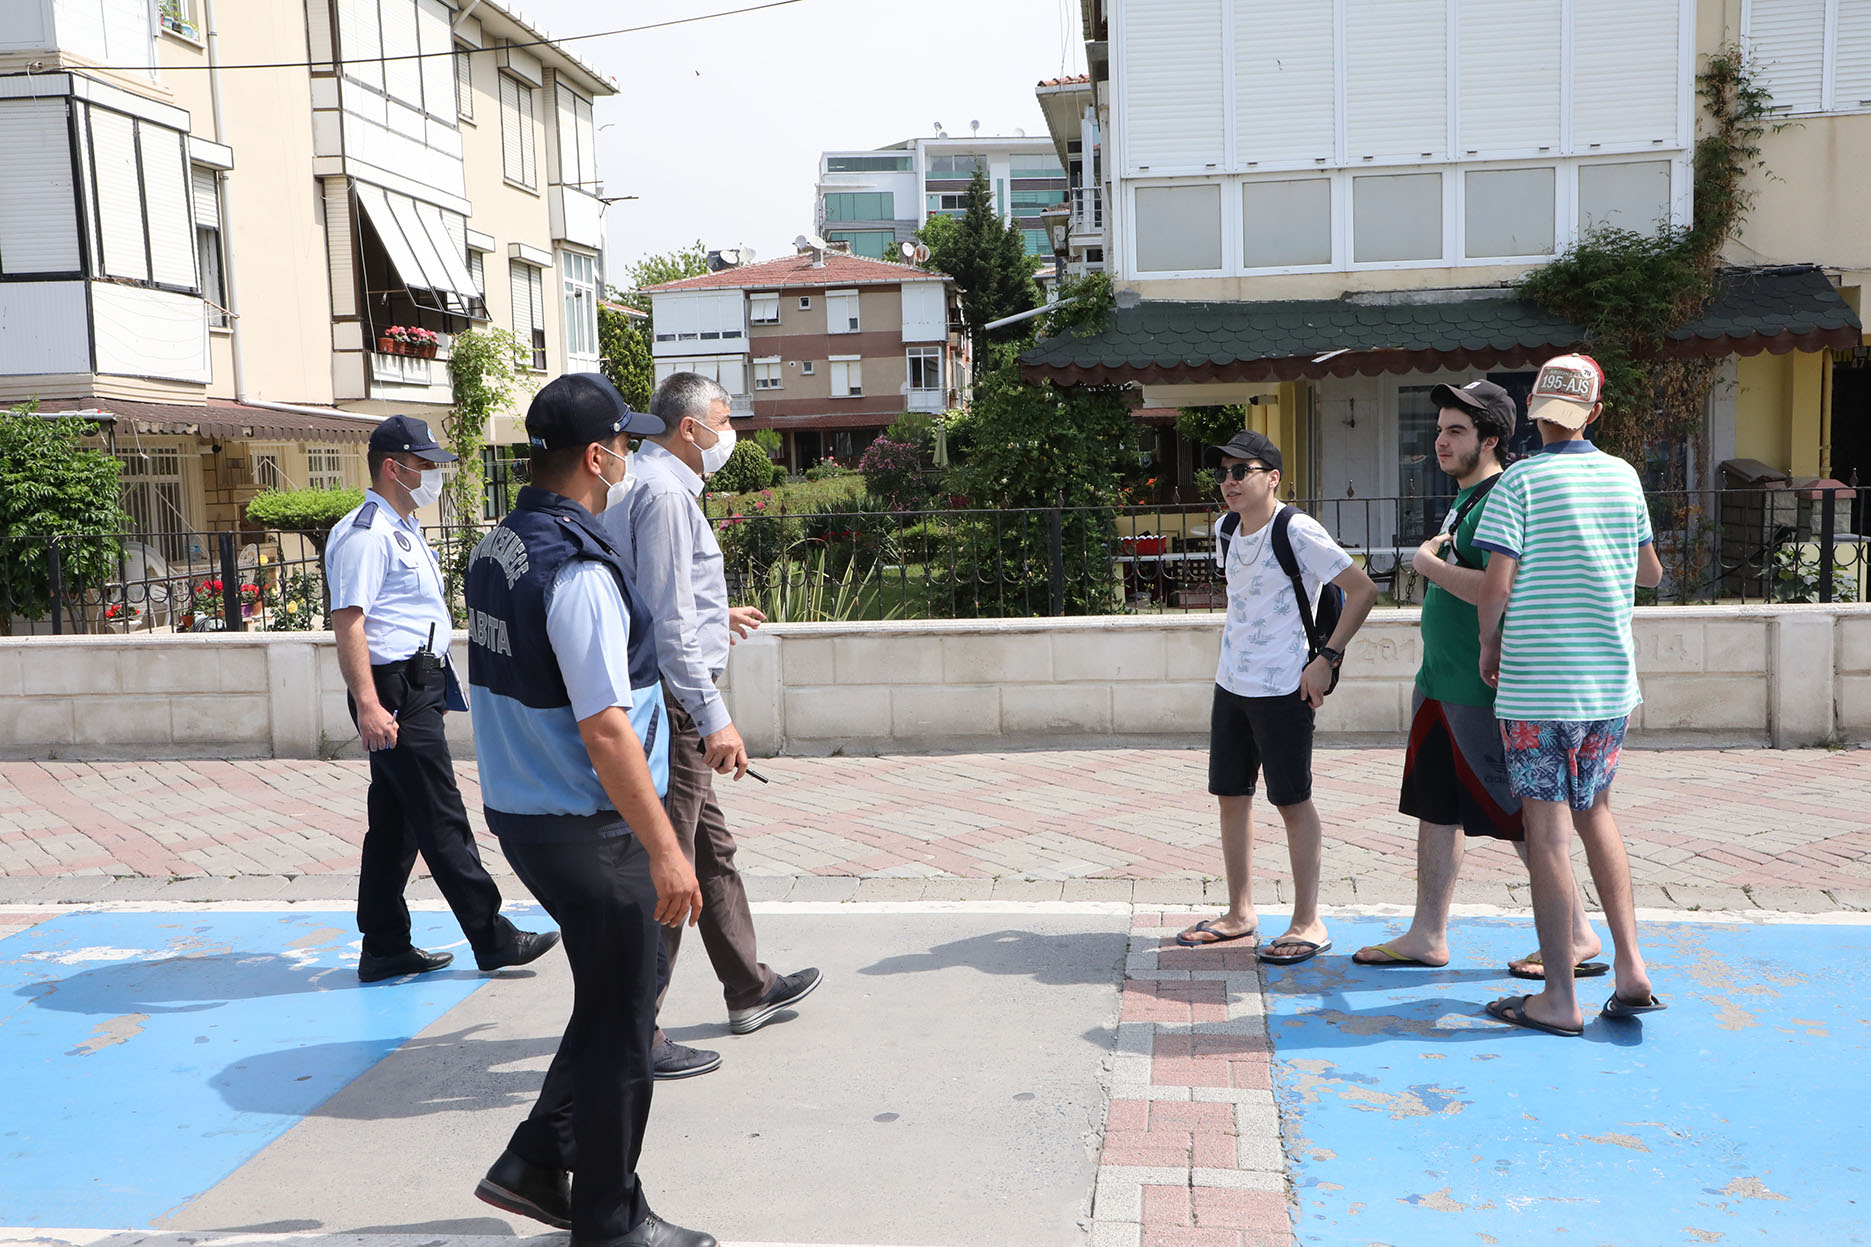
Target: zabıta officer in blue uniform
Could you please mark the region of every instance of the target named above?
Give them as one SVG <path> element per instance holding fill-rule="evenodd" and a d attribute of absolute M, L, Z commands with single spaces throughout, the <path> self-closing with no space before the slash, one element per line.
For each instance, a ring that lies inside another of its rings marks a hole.
<path fill-rule="evenodd" d="M 633 602 L 615 546 L 594 517 L 621 498 L 627 481 L 626 435 L 661 432 L 662 421 L 632 410 L 601 374 L 570 374 L 550 382 L 534 398 L 526 416 L 532 484 L 520 491 L 513 512 L 477 545 L 467 577 L 473 722 L 487 820 L 516 874 L 560 925 L 573 978 L 572 1014 L 533 1109 L 475 1191 L 486 1202 L 572 1231 L 573 1247 L 715 1247 L 715 1237 L 667 1223 L 651 1213 L 636 1172 L 653 1091 L 651 1038 L 660 983 L 658 924 L 694 923 L 703 908 L 700 887 L 663 810 L 670 737 L 650 621 Z"/>
<path fill-rule="evenodd" d="M 458 790 L 443 725 L 446 709 L 467 709 L 447 654 L 453 629 L 437 560 L 412 516 L 441 493 L 442 465 L 458 458 L 437 445 L 424 421 L 399 414 L 382 421 L 368 440 L 368 463 L 372 484 L 361 506 L 336 523 L 328 540 L 325 560 L 340 667 L 370 768 L 366 832 L 362 847 L 356 920 L 363 937 L 358 975 L 365 982 L 435 970 L 450 964 L 453 955 L 414 948 L 403 892 L 419 851 L 485 971 L 527 964 L 557 944 L 557 933 L 522 933 L 500 914 L 500 891 L 483 866 Z"/>

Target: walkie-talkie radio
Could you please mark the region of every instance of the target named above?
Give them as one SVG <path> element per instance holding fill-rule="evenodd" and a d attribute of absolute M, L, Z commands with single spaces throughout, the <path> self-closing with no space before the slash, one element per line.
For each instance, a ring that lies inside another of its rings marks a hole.
<path fill-rule="evenodd" d="M 431 623 L 428 638 L 423 647 L 408 659 L 404 671 L 406 681 L 412 688 L 426 688 L 441 672 L 443 664 L 441 656 L 432 650 L 435 637 L 435 624 Z"/>

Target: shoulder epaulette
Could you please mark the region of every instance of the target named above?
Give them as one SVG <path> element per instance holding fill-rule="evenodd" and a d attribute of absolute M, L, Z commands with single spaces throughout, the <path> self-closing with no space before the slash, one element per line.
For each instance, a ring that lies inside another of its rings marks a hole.
<path fill-rule="evenodd" d="M 361 508 L 352 522 L 352 528 L 369 529 L 374 522 L 379 505 L 375 500 L 367 503 Z"/>

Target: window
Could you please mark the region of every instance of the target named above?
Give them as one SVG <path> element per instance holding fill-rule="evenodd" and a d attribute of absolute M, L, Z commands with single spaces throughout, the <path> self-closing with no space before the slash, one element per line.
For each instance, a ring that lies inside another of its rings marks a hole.
<path fill-rule="evenodd" d="M 1871 108 L 1871 7 L 1859 0 L 1754 0 L 1748 7 L 1744 35 L 1751 61 L 1759 67 L 1763 84 L 1772 94 L 1772 111 L 1793 114 L 1827 111 L 1854 111 Z"/>
<path fill-rule="evenodd" d="M 1137 270 L 1161 272 L 1214 270 L 1221 268 L 1221 189 L 1219 185 L 1193 185 L 1185 186 L 1141 187 L 1136 190 Z"/>
<path fill-rule="evenodd" d="M 960 155 L 937 155 L 930 158 L 928 166 L 928 176 L 932 178 L 955 177 L 968 180 L 977 171 L 985 173 L 987 169 L 986 156 L 977 154 Z"/>
<path fill-rule="evenodd" d="M 810 376 L 815 374 L 815 361 L 802 361 L 800 365 L 801 375 Z"/>
<path fill-rule="evenodd" d="M 162 29 L 179 35 L 187 39 L 199 42 L 200 36 L 195 17 L 196 0 L 163 0 L 159 7 L 160 23 Z"/>
<path fill-rule="evenodd" d="M 938 347 L 913 347 L 906 351 L 909 389 L 913 391 L 940 391 L 944 389 L 942 374 L 942 350 Z"/>
<path fill-rule="evenodd" d="M 755 391 L 782 389 L 782 363 L 779 357 L 766 358 L 753 361 L 754 387 Z"/>
<path fill-rule="evenodd" d="M 857 290 L 827 291 L 826 297 L 827 333 L 837 334 L 858 332 L 860 328 L 859 305 L 859 295 Z"/>
<path fill-rule="evenodd" d="M 659 360 L 655 365 L 655 382 L 659 385 L 675 372 L 688 371 L 718 382 L 732 397 L 745 394 L 745 375 L 747 362 L 744 356 L 709 356 Z"/>
<path fill-rule="evenodd" d="M 968 192 L 950 193 L 931 194 L 926 197 L 927 207 L 930 212 L 947 211 L 961 212 L 966 210 L 968 202 Z"/>
<path fill-rule="evenodd" d="M 178 445 L 148 443 L 134 448 L 119 448 L 114 453 L 119 462 L 123 509 L 129 514 L 133 531 L 146 537 L 169 560 L 185 558 L 188 525 L 184 509 L 184 488 L 181 469 L 182 457 Z"/>
<path fill-rule="evenodd" d="M 1578 172 L 1579 225 L 1581 232 L 1602 228 L 1616 228 L 1644 234 L 1654 233 L 1670 219 L 1671 167 L 1669 161 L 1638 161 L 1580 166 Z"/>
<path fill-rule="evenodd" d="M 474 114 L 472 77 L 471 46 L 464 43 L 456 43 L 454 54 L 455 98 L 458 117 L 471 120 Z"/>
<path fill-rule="evenodd" d="M 537 187 L 534 88 L 506 73 L 499 78 L 502 128 L 503 171 L 507 180 L 530 189 Z"/>
<path fill-rule="evenodd" d="M 768 294 L 751 294 L 750 299 L 750 323 L 755 324 L 780 324 L 779 296 L 776 292 Z"/>
<path fill-rule="evenodd" d="M 1442 214 L 1442 179 L 1439 173 L 1353 177 L 1353 258 L 1356 263 L 1412 261 L 1441 259 L 1443 251 Z"/>
<path fill-rule="evenodd" d="M 345 78 L 453 126 L 457 116 L 472 114 L 461 107 L 461 56 L 451 34 L 452 11 L 440 0 L 338 0 L 340 50 Z"/>
<path fill-rule="evenodd" d="M 1011 192 L 1011 202 L 1014 209 L 1029 208 L 1048 208 L 1065 200 L 1064 192 L 1059 190 L 1021 190 L 1017 189 Z"/>
<path fill-rule="evenodd" d="M 1287 180 L 1245 182 L 1242 187 L 1243 225 L 1243 265 L 1248 268 L 1292 267 L 1330 264 L 1332 257 L 1331 214 L 1331 186 L 1328 178 L 1308 178 Z"/>
<path fill-rule="evenodd" d="M 566 349 L 569 363 L 585 366 L 584 371 L 596 371 L 599 357 L 598 333 L 596 265 L 595 257 L 577 252 L 560 251 L 560 259 L 564 293 Z"/>
<path fill-rule="evenodd" d="M 485 297 L 486 290 L 484 253 L 473 250 L 469 250 L 466 257 L 469 272 L 474 284 L 474 292 Z"/>
<path fill-rule="evenodd" d="M 345 475 L 344 452 L 338 447 L 307 447 L 307 488 L 327 490 L 344 488 L 346 484 Z"/>
<path fill-rule="evenodd" d="M 207 304 L 208 322 L 212 327 L 228 327 L 229 321 L 224 273 L 218 177 L 212 169 L 196 166 L 191 168 L 191 185 L 196 231 L 196 250 L 202 297 Z"/>
<path fill-rule="evenodd" d="M 6 189 L 0 196 L 0 273 L 13 276 L 43 273 L 77 276 L 81 271 L 77 202 L 74 191 L 72 150 L 64 98 L 7 101 L 0 105 L 0 167 L 6 170 Z"/>
<path fill-rule="evenodd" d="M 1517 170 L 1476 170 L 1465 173 L 1465 257 L 1470 258 L 1554 255 L 1556 238 L 1555 171 L 1552 167 Z"/>
<path fill-rule="evenodd" d="M 832 397 L 862 397 L 861 358 L 856 356 L 835 356 L 830 358 L 830 391 Z"/>
<path fill-rule="evenodd" d="M 1012 159 L 1011 170 L 1012 176 L 1017 179 L 1034 178 L 1063 178 L 1066 172 L 1055 156 L 1043 155 L 1015 155 Z"/>
<path fill-rule="evenodd" d="M 857 221 L 890 220 L 894 218 L 894 197 L 891 191 L 873 192 L 834 192 L 825 194 L 825 221 Z"/>
<path fill-rule="evenodd" d="M 536 266 L 517 261 L 509 261 L 514 333 L 523 346 L 531 345 L 530 367 L 536 371 L 546 371 L 547 365 L 545 319 L 542 270 Z"/>
<path fill-rule="evenodd" d="M 182 290 L 197 290 L 196 256 L 197 242 L 190 225 L 191 174 L 182 133 L 92 106 L 87 110 L 101 252 L 98 274 Z M 10 170 L 8 198 L 12 197 L 11 178 L 18 171 Z"/>
<path fill-rule="evenodd" d="M 561 81 L 556 88 L 558 119 L 559 180 L 562 185 L 574 186 L 593 195 L 600 193 L 595 161 L 595 137 L 592 102 L 574 92 Z"/>
<path fill-rule="evenodd" d="M 895 241 L 894 232 L 881 230 L 877 231 L 827 231 L 827 241 L 848 243 L 851 254 L 876 259 L 883 259 L 887 250 Z"/>
<path fill-rule="evenodd" d="M 253 483 L 263 489 L 282 489 L 286 487 L 286 478 L 281 466 L 281 453 L 274 449 L 262 450 L 255 448 L 251 454 L 250 474 Z"/>
<path fill-rule="evenodd" d="M 810 296 L 800 296 L 798 299 L 798 308 L 801 310 L 810 310 L 812 303 Z"/>
<path fill-rule="evenodd" d="M 1051 257 L 1053 252 L 1047 230 L 1043 228 L 1023 228 L 1021 232 L 1025 249 L 1027 256 Z"/>
<path fill-rule="evenodd" d="M 826 172 L 907 172 L 913 169 L 913 157 L 907 154 L 887 156 L 828 156 L 826 162 Z"/>

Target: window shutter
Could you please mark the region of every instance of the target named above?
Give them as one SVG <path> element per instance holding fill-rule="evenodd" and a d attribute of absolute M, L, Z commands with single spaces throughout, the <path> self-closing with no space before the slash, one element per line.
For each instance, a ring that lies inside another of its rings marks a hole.
<path fill-rule="evenodd" d="M 0 197 L 0 265 L 8 274 L 75 272 L 80 266 L 66 100 L 62 99 L 12 100 L 0 105 L 0 169 L 6 170 L 7 189 Z"/>
<path fill-rule="evenodd" d="M 1356 166 L 1365 157 L 1414 159 L 1424 156 L 1439 157 L 1446 153 L 1448 127 L 1446 6 L 1412 0 L 1346 0 L 1346 104 L 1347 160 Z"/>
<path fill-rule="evenodd" d="M 451 12 L 440 0 L 419 0 L 416 15 L 418 49 L 424 56 L 417 64 L 422 78 L 424 107 L 429 115 L 452 126 L 456 118 L 455 89 L 451 52 L 454 46 L 450 24 Z"/>
<path fill-rule="evenodd" d="M 588 185 L 583 188 L 595 195 L 599 193 L 600 188 L 597 184 L 595 153 L 595 132 L 593 103 L 580 97 L 576 102 L 577 139 L 581 177 Z"/>
<path fill-rule="evenodd" d="M 1122 118 L 1118 123 L 1130 172 L 1165 172 L 1218 166 L 1225 159 L 1221 29 L 1221 0 L 1163 0 L 1153 4 L 1130 3 L 1122 6 Z"/>
<path fill-rule="evenodd" d="M 521 149 L 521 120 L 519 110 L 520 85 L 505 73 L 499 76 L 499 94 L 501 110 L 501 132 L 504 176 L 515 181 L 521 181 L 523 172 Z"/>
<path fill-rule="evenodd" d="M 217 228 L 221 226 L 217 180 L 215 170 L 196 166 L 191 169 L 191 187 L 196 227 Z"/>
<path fill-rule="evenodd" d="M 471 52 L 467 44 L 456 45 L 454 57 L 455 90 L 456 108 L 461 116 L 473 117 L 472 62 Z"/>
<path fill-rule="evenodd" d="M 345 76 L 382 90 L 384 84 L 381 39 L 378 23 L 377 0 L 338 0 L 340 52 L 345 64 Z"/>
<path fill-rule="evenodd" d="M 1336 150 L 1335 58 L 1332 0 L 1286 0 L 1277 4 L 1236 4 L 1235 9 L 1235 50 L 1236 166 L 1261 162 L 1292 162 L 1332 158 Z"/>
<path fill-rule="evenodd" d="M 530 346 L 532 326 L 532 304 L 528 266 L 518 262 L 509 262 L 512 321 L 515 334 L 523 345 Z"/>
<path fill-rule="evenodd" d="M 416 9 L 414 0 L 380 0 L 382 41 L 386 90 L 389 96 L 421 109 L 423 97 L 423 79 L 421 61 L 413 59 L 419 52 Z"/>
<path fill-rule="evenodd" d="M 555 90 L 559 168 L 559 181 L 563 184 L 578 184 L 586 179 L 581 165 L 577 126 L 576 96 L 561 83 Z"/>
<path fill-rule="evenodd" d="M 97 205 L 100 225 L 103 275 L 143 280 L 149 278 L 137 160 L 135 123 L 129 116 L 91 108 L 90 120 L 97 185 Z"/>
<path fill-rule="evenodd" d="M 1779 112 L 1809 112 L 1821 108 L 1825 46 L 1825 0 L 1753 0 L 1745 36 L 1746 47 L 1760 71 L 1762 83 L 1771 91 L 1773 108 Z"/>
<path fill-rule="evenodd" d="M 947 336 L 945 309 L 945 287 L 942 282 L 906 282 L 901 288 L 903 340 L 907 342 L 920 341 L 944 341 Z"/>
<path fill-rule="evenodd" d="M 1837 25 L 1833 43 L 1835 53 L 1833 107 L 1840 110 L 1852 110 L 1871 106 L 1871 0 L 1838 0 Z"/>
<path fill-rule="evenodd" d="M 534 88 L 516 83 L 518 94 L 518 105 L 517 114 L 520 122 L 519 133 L 522 175 L 520 179 L 524 185 L 534 188 L 537 184 L 535 107 Z"/>
<path fill-rule="evenodd" d="M 1461 64 L 1459 70 L 1458 156 L 1508 150 L 1557 149 L 1561 141 L 1561 54 L 1564 9 L 1560 0 L 1519 0 L 1509 7 L 1494 0 L 1460 0 L 1458 11 Z"/>
<path fill-rule="evenodd" d="M 195 238 L 190 213 L 191 191 L 184 135 L 143 121 L 137 125 L 153 280 L 165 285 L 197 290 Z"/>
<path fill-rule="evenodd" d="M 1682 0 L 1576 0 L 1574 11 L 1573 100 L 1573 151 L 1586 153 L 1595 146 L 1651 144 L 1660 139 L 1667 146 L 1677 146 L 1681 90 L 1678 39 Z"/>

